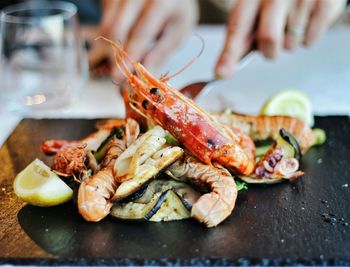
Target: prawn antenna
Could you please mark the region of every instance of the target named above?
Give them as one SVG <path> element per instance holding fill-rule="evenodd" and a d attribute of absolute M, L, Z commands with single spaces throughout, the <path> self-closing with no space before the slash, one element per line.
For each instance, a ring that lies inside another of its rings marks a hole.
<path fill-rule="evenodd" d="M 173 74 L 169 76 L 165 76 L 161 77 L 161 81 L 164 82 L 165 82 L 173 78 L 178 75 L 184 71 L 194 63 L 202 54 L 204 50 L 205 46 L 205 42 L 202 36 L 197 33 L 195 35 L 201 42 L 201 48 L 198 54 L 193 58 L 184 66 L 179 70 Z"/>
<path fill-rule="evenodd" d="M 121 88 L 122 88 L 124 84 L 112 79 L 111 82 L 115 85 Z"/>
<path fill-rule="evenodd" d="M 146 115 L 139 110 L 139 109 L 134 106 L 134 104 L 137 102 L 132 102 L 130 101 L 129 105 L 132 110 L 133 110 L 141 116 L 145 118 L 146 119 L 148 119 Z"/>

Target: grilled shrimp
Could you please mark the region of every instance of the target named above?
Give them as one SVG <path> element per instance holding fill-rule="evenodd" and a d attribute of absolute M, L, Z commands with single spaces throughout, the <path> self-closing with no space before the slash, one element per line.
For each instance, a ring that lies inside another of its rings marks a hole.
<path fill-rule="evenodd" d="M 230 173 L 224 168 L 219 165 L 214 166 L 206 165 L 202 163 L 192 156 L 187 154 L 181 159 L 177 161 L 172 165 L 170 167 L 167 172 L 173 179 L 188 181 L 200 187 L 208 188 L 211 192 L 202 195 L 192 207 L 191 216 L 200 222 L 206 224 L 207 227 L 212 227 L 216 226 L 229 216 L 233 210 L 237 196 L 237 188 L 234 180 Z"/>
<path fill-rule="evenodd" d="M 86 220 L 95 222 L 99 221 L 109 214 L 112 204 L 110 200 L 118 186 L 113 170 L 113 167 L 117 158 L 125 151 L 128 141 L 136 139 L 139 134 L 139 129 L 138 125 L 134 120 L 128 119 L 125 126 L 125 133 L 121 140 L 115 137 L 115 136 L 109 141 L 104 159 L 101 164 L 102 169 L 94 175 L 84 180 L 81 184 L 78 191 L 78 208 L 79 212 Z"/>
<path fill-rule="evenodd" d="M 51 140 L 47 140 L 42 143 L 40 148 L 42 152 L 49 156 L 54 155 L 64 146 L 70 143 L 70 141 L 62 139 L 49 139 Z"/>
<path fill-rule="evenodd" d="M 103 163 L 104 168 L 103 168 L 94 175 L 84 180 L 81 184 L 78 191 L 78 207 L 79 213 L 83 216 L 85 220 L 95 222 L 99 221 L 108 215 L 112 206 L 112 204 L 109 199 L 113 196 L 118 184 L 114 178 L 113 171 L 113 165 L 116 159 L 125 149 L 125 140 L 121 140 L 114 137 L 110 142 L 108 146 L 105 159 Z"/>
<path fill-rule="evenodd" d="M 256 147 L 253 141 L 247 134 L 243 133 L 240 129 L 236 128 L 230 128 L 229 126 L 229 130 L 231 130 L 238 138 L 238 143 L 242 148 L 251 161 L 255 161 L 256 157 Z"/>
<path fill-rule="evenodd" d="M 62 176 L 72 176 L 77 177 L 79 182 L 82 175 L 86 174 L 87 166 L 89 166 L 95 174 L 99 169 L 97 162 L 91 151 L 96 151 L 104 140 L 106 140 L 114 128 L 125 128 L 125 139 L 128 145 L 136 139 L 140 131 L 138 123 L 132 119 L 112 119 L 98 122 L 96 126 L 99 130 L 78 141 L 70 141 L 59 139 L 48 140 L 42 143 L 41 150 L 48 155 L 56 155 L 52 167 L 53 171 Z"/>
<path fill-rule="evenodd" d="M 265 116 L 261 115 L 259 116 L 245 115 L 231 112 L 229 109 L 224 112 L 214 114 L 214 117 L 220 122 L 231 127 L 240 129 L 244 133 L 250 136 L 253 140 L 257 140 L 276 139 L 278 135 L 281 128 L 283 128 L 294 135 L 298 141 L 301 149 L 303 153 L 306 153 L 308 149 L 314 144 L 314 139 L 311 128 L 305 123 L 297 118 L 285 116 Z"/>
<path fill-rule="evenodd" d="M 110 133 L 110 129 L 106 128 L 100 128 L 99 130 L 93 133 L 81 140 L 77 141 L 70 141 L 62 139 L 52 139 L 44 141 L 41 145 L 41 151 L 47 155 L 55 155 L 60 149 L 66 145 L 73 143 L 78 143 L 85 144 L 87 149 L 92 150 L 96 150 L 103 141 L 107 138 Z"/>
<path fill-rule="evenodd" d="M 91 168 L 94 173 L 98 170 L 98 166 L 96 161 L 91 151 L 95 150 L 99 147 L 103 140 L 107 138 L 110 133 L 110 129 L 101 129 L 96 132 L 91 134 L 85 138 L 81 140 L 77 141 L 71 141 L 60 139 L 56 139 L 48 140 L 44 141 L 41 145 L 41 150 L 47 155 L 55 155 L 54 161 L 51 169 L 59 175 L 64 176 L 74 176 L 79 181 L 82 175 L 86 174 L 87 169 L 87 165 Z"/>
<path fill-rule="evenodd" d="M 209 165 L 216 162 L 239 173 L 248 175 L 253 171 L 255 162 L 251 160 L 239 144 L 239 138 L 234 134 L 229 134 L 227 128 L 218 122 L 209 114 L 179 92 L 170 87 L 166 82 L 167 78 L 155 79 L 139 62 L 132 62 L 120 44 L 117 44 L 107 39 L 102 38 L 111 44 L 115 51 L 117 66 L 126 79 L 130 93 L 129 99 L 133 108 L 148 119 L 153 121 L 167 130 L 181 143 L 198 158 L 203 162 Z M 133 68 L 129 69 L 129 63 Z"/>
<path fill-rule="evenodd" d="M 52 170 L 59 175 L 64 176 L 73 176 L 78 178 L 87 171 L 87 166 L 86 168 L 85 162 L 87 155 L 92 153 L 86 149 L 87 145 L 83 143 L 77 142 L 70 142 L 62 147 L 56 154 L 52 166 Z M 97 166 L 97 162 L 95 165 L 93 162 L 92 166 Z"/>
<path fill-rule="evenodd" d="M 103 129 L 107 129 L 112 130 L 114 128 L 120 128 L 125 127 L 126 120 L 124 119 L 107 119 L 105 120 L 99 120 L 95 125 L 95 126 L 98 130 Z"/>

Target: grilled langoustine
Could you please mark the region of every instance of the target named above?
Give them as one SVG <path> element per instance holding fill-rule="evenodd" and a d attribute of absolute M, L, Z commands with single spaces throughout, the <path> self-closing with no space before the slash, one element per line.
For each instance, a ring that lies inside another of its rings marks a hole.
<path fill-rule="evenodd" d="M 230 173 L 224 168 L 219 165 L 213 166 L 204 164 L 191 155 L 187 154 L 184 157 L 177 161 L 168 169 L 167 173 L 175 179 L 193 183 L 197 186 L 206 188 L 210 191 L 203 195 L 192 205 L 191 216 L 204 224 L 208 227 L 212 227 L 216 226 L 229 216 L 232 212 L 234 208 L 237 196 L 237 188 L 234 180 Z"/>
<path fill-rule="evenodd" d="M 226 111 L 219 113 L 212 114 L 219 122 L 223 124 L 231 127 L 240 129 L 243 133 L 250 136 L 254 141 L 272 139 L 276 140 L 279 134 L 280 129 L 284 129 L 294 135 L 298 141 L 301 149 L 303 153 L 306 153 L 308 149 L 312 146 L 314 142 L 314 137 L 311 128 L 304 122 L 298 119 L 293 117 L 283 116 L 271 116 L 257 115 L 259 116 L 240 114 L 236 113 L 226 110 Z"/>
<path fill-rule="evenodd" d="M 114 49 L 116 58 L 116 64 L 120 71 L 125 77 L 130 93 L 129 99 L 132 107 L 148 119 L 153 121 L 171 133 L 179 142 L 204 163 L 211 166 L 214 161 L 238 173 L 248 175 L 253 172 L 255 162 L 246 153 L 239 143 L 240 139 L 234 133 L 218 122 L 209 114 L 183 95 L 166 83 L 167 78 L 156 79 L 139 63 L 131 60 L 123 49 L 121 45 L 113 42 L 107 39 L 102 38 L 111 44 Z M 129 64 L 133 68 L 128 68 Z"/>
<path fill-rule="evenodd" d="M 113 167 L 118 157 L 124 152 L 127 147 L 129 139 L 135 140 L 139 134 L 139 129 L 138 125 L 134 120 L 128 119 L 125 125 L 125 134 L 120 138 L 114 137 L 110 139 L 107 145 L 104 158 L 100 165 L 101 168 L 98 172 L 82 181 L 79 187 L 78 194 L 78 207 L 79 213 L 83 216 L 85 220 L 95 222 L 99 221 L 108 215 L 112 206 L 110 199 L 114 194 L 119 184 L 115 178 Z"/>

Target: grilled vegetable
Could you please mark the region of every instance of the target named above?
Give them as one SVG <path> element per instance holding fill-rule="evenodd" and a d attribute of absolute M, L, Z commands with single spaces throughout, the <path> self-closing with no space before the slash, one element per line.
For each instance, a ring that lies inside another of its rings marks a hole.
<path fill-rule="evenodd" d="M 113 129 L 109 135 L 101 144 L 94 154 L 93 154 L 97 161 L 97 162 L 101 162 L 104 157 L 105 156 L 107 147 L 110 140 L 115 136 L 119 139 L 121 139 L 123 134 L 123 128 L 113 128 Z"/>
<path fill-rule="evenodd" d="M 162 221 L 169 221 L 185 219 L 190 217 L 190 212 L 185 206 L 180 196 L 176 193 L 170 190 L 164 193 L 161 197 L 162 198 L 164 194 L 165 196 L 163 202 L 159 201 L 156 206 L 161 202 L 160 206 L 154 214 L 150 217 L 149 217 L 149 221 L 159 222 Z M 152 211 L 156 208 L 152 209 L 150 213 L 146 215 L 146 219 L 152 214 Z"/>
<path fill-rule="evenodd" d="M 271 145 L 263 145 L 265 146 L 260 146 L 258 147 L 257 145 L 256 150 L 256 157 L 260 157 L 259 158 L 263 156 L 265 154 L 266 154 L 269 149 L 270 149 Z"/>
<path fill-rule="evenodd" d="M 276 148 L 280 148 L 284 150 L 284 156 L 288 158 L 295 158 L 300 161 L 302 155 L 299 144 L 295 137 L 291 134 L 282 128 L 283 129 L 280 129 L 279 135 L 276 141 Z"/>
<path fill-rule="evenodd" d="M 284 181 L 284 179 L 280 177 L 276 178 L 258 178 L 253 176 L 251 177 L 243 176 L 239 178 L 249 184 L 272 184 L 279 183 Z"/>
<path fill-rule="evenodd" d="M 237 190 L 238 192 L 247 190 L 248 188 L 248 186 L 246 182 L 243 182 L 236 180 L 235 181 L 237 188 Z"/>
<path fill-rule="evenodd" d="M 166 132 L 165 138 L 167 143 L 171 145 L 179 145 L 179 143 L 176 138 L 167 131 Z"/>
<path fill-rule="evenodd" d="M 157 194 L 153 195 L 152 200 L 148 203 L 140 203 L 130 202 L 117 205 L 114 205 L 111 210 L 110 214 L 114 217 L 119 219 L 130 220 L 140 220 L 145 219 L 147 214 L 155 207 L 159 199 L 160 195 L 161 194 Z"/>
<path fill-rule="evenodd" d="M 171 190 L 177 193 L 181 198 L 185 206 L 189 209 L 191 209 L 192 205 L 197 201 L 201 194 L 185 183 L 177 181 L 170 179 L 166 180 L 161 179 L 155 180 L 149 184 L 147 188 L 144 192 L 139 198 L 134 200 L 134 202 L 139 203 L 147 203 L 151 201 L 153 195 L 158 192 L 162 193 L 166 191 Z M 134 193 L 137 194 L 138 192 Z"/>
<path fill-rule="evenodd" d="M 155 180 L 147 186 L 146 190 L 142 189 L 134 194 L 140 198 L 136 199 L 134 195 L 130 196 L 129 199 L 135 199 L 131 202 L 125 203 L 124 199 L 122 203 L 116 203 L 113 207 L 111 211 L 112 216 L 120 219 L 135 220 L 166 221 L 184 219 L 190 217 L 190 210 L 193 204 L 197 201 L 200 196 L 200 194 L 188 185 L 184 183 L 172 180 L 165 180 Z"/>

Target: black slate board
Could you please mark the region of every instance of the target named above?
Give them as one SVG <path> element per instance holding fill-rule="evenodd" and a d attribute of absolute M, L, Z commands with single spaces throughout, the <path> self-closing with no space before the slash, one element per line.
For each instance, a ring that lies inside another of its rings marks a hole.
<path fill-rule="evenodd" d="M 87 223 L 78 215 L 73 203 L 50 208 L 39 208 L 25 205 L 13 195 L 11 184 L 15 175 L 37 156 L 47 162 L 51 160 L 40 153 L 39 146 L 42 140 L 50 138 L 61 138 L 78 139 L 91 132 L 95 121 L 91 120 L 23 120 L 9 138 L 0 151 L 0 189 L 0 216 L 1 220 L 0 231 L 0 263 L 52 265 L 143 265 L 165 265 L 169 264 L 182 265 L 292 265 L 296 264 L 313 265 L 350 265 L 350 227 L 345 225 L 350 222 L 350 156 L 350 123 L 348 117 L 317 117 L 316 126 L 325 129 L 328 139 L 325 145 L 311 149 L 302 160 L 302 168 L 307 174 L 297 182 L 265 186 L 250 186 L 247 192 L 240 194 L 233 214 L 217 228 L 208 229 L 193 220 L 165 223 L 135 223 L 118 221 L 108 218 L 98 223 Z M 337 221 L 334 225 L 324 220 L 323 213 L 333 214 Z"/>

